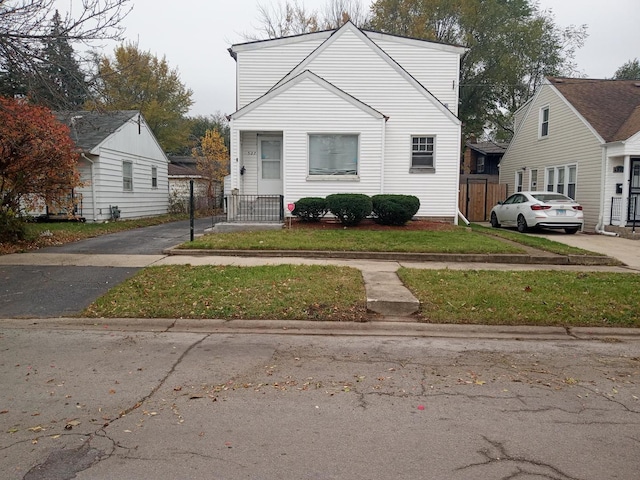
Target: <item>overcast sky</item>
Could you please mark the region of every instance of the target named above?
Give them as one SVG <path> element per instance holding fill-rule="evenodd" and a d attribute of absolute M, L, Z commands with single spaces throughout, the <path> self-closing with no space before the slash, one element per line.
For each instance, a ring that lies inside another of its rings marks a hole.
<path fill-rule="evenodd" d="M 208 115 L 219 111 L 228 115 L 235 110 L 235 62 L 227 51 L 231 44 L 244 42 L 242 33 L 255 31 L 258 0 L 183 0 L 179 2 L 172 0 L 133 0 L 134 9 L 124 22 L 127 39 L 138 43 L 140 49 L 151 52 L 159 57 L 165 56 L 170 66 L 178 69 L 182 82 L 193 91 L 194 102 L 190 115 Z M 611 78 L 617 68 L 629 60 L 640 57 L 640 0 L 539 0 L 540 8 L 553 10 L 557 26 L 587 25 L 589 36 L 583 48 L 578 51 L 576 58 L 579 70 L 589 78 Z M 317 9 L 325 4 L 325 0 L 304 0 L 304 5 L 309 9 Z M 262 4 L 277 3 L 261 0 Z M 365 4 L 370 4 L 370 0 L 360 0 Z"/>

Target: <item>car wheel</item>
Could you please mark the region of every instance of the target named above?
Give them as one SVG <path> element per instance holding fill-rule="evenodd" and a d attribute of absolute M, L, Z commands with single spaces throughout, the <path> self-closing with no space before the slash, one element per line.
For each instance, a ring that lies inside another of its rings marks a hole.
<path fill-rule="evenodd" d="M 518 232 L 522 233 L 526 232 L 528 228 L 527 223 L 523 215 L 519 215 L 517 219 L 517 228 Z"/>
<path fill-rule="evenodd" d="M 497 216 L 495 212 L 492 212 L 491 215 L 490 222 L 492 227 L 495 228 L 500 228 L 500 224 L 498 221 Z"/>
<path fill-rule="evenodd" d="M 577 233 L 579 229 L 577 228 L 565 228 L 566 235 L 567 234 L 573 234 Z"/>

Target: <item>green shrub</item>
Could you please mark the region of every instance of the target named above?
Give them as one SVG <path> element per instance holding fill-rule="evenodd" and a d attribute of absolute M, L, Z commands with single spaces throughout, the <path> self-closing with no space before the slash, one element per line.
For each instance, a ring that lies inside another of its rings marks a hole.
<path fill-rule="evenodd" d="M 406 224 L 417 212 L 420 206 L 420 202 L 417 197 L 410 195 L 386 194 L 372 196 L 372 206 L 374 222 L 385 225 L 394 225 L 398 226 Z"/>
<path fill-rule="evenodd" d="M 13 214 L 12 212 L 0 209 L 0 242 L 13 242 L 23 240 L 26 238 L 26 227 L 23 219 Z"/>
<path fill-rule="evenodd" d="M 327 205 L 330 212 L 338 218 L 341 223 L 347 226 L 353 226 L 357 225 L 371 213 L 372 209 L 372 202 L 369 196 L 362 194 L 334 194 L 326 197 Z"/>
<path fill-rule="evenodd" d="M 319 197 L 305 197 L 298 200 L 295 204 L 295 208 L 292 213 L 294 215 L 300 218 L 301 220 L 311 222 L 318 222 L 328 211 L 327 203 L 326 199 Z"/>

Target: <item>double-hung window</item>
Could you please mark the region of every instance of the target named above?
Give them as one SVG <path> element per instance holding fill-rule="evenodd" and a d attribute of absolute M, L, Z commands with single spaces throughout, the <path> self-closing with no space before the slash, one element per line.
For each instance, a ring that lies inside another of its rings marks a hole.
<path fill-rule="evenodd" d="M 152 166 L 151 169 L 151 184 L 152 188 L 156 188 L 158 187 L 158 183 L 157 168 L 156 166 Z"/>
<path fill-rule="evenodd" d="M 355 176 L 358 174 L 359 152 L 359 135 L 355 134 L 309 134 L 309 176 L 317 175 L 338 176 Z"/>
<path fill-rule="evenodd" d="M 431 136 L 411 136 L 411 172 L 413 173 L 421 171 L 432 171 L 435 167 L 434 156 L 435 158 L 435 137 Z"/>
<path fill-rule="evenodd" d="M 549 133 L 549 106 L 545 106 L 540 109 L 540 113 L 539 120 L 540 118 L 539 129 L 539 137 L 544 138 L 548 137 Z"/>
<path fill-rule="evenodd" d="M 129 161 L 123 161 L 122 165 L 123 185 L 123 191 L 133 191 L 133 163 Z"/>
<path fill-rule="evenodd" d="M 563 194 L 575 199 L 577 178 L 577 165 L 565 165 L 563 166 L 548 167 L 545 171 L 546 177 L 546 191 L 555 192 Z"/>

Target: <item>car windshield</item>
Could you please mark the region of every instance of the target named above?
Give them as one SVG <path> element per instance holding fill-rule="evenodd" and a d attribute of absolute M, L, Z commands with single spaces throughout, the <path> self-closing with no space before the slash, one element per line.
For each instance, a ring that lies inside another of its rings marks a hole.
<path fill-rule="evenodd" d="M 574 201 L 569 198 L 563 195 L 555 193 L 537 193 L 531 195 L 537 200 L 542 202 L 559 201 L 568 202 Z"/>

